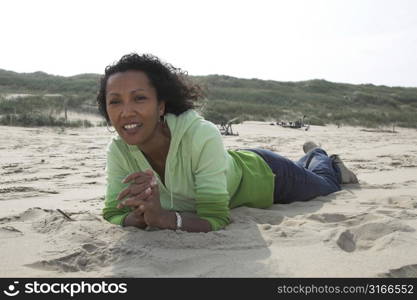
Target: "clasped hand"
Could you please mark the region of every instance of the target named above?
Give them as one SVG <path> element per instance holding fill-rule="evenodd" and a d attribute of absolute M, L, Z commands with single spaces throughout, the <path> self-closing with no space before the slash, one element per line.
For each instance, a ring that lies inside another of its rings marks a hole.
<path fill-rule="evenodd" d="M 160 227 L 161 219 L 166 215 L 167 211 L 162 208 L 160 204 L 160 197 L 158 185 L 155 176 L 152 171 L 149 169 L 143 172 L 136 172 L 131 174 L 124 179 L 122 183 L 127 183 L 132 182 L 129 187 L 120 192 L 117 198 L 120 202 L 116 208 L 131 207 L 135 216 L 139 222 L 146 223 L 146 225 L 154 227 Z M 123 198 L 128 198 L 122 201 Z"/>

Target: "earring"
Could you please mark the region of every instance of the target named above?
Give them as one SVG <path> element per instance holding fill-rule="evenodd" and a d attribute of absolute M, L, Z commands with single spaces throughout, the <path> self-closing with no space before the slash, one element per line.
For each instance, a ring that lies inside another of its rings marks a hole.
<path fill-rule="evenodd" d="M 159 121 L 164 124 L 166 122 L 165 117 L 165 115 L 161 115 L 160 118 L 160 120 Z"/>

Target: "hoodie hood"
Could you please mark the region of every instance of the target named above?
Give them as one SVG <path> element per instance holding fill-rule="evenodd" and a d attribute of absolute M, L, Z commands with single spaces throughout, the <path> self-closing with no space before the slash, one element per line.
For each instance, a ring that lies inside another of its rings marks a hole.
<path fill-rule="evenodd" d="M 184 135 L 194 124 L 199 122 L 204 119 L 195 111 L 193 110 L 188 110 L 178 116 L 173 114 L 169 113 L 165 115 L 166 121 L 171 133 L 170 149 L 168 155 L 177 153 L 179 146 Z M 169 161 L 167 157 L 167 162 Z"/>

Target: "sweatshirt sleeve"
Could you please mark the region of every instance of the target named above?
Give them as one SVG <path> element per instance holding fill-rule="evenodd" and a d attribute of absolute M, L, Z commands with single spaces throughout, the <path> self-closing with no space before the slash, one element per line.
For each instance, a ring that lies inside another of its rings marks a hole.
<path fill-rule="evenodd" d="M 212 230 L 218 230 L 223 228 L 230 223 L 229 196 L 227 189 L 226 167 L 227 161 L 226 153 L 220 133 L 215 125 L 210 123 L 206 123 L 195 133 L 192 152 L 193 168 L 195 179 L 196 209 L 198 217 L 206 220 L 211 224 Z"/>
<path fill-rule="evenodd" d="M 112 141 L 109 146 L 107 150 L 106 175 L 106 183 L 105 206 L 103 209 L 103 218 L 113 224 L 119 225 L 123 225 L 124 218 L 128 215 L 131 210 L 130 208 L 126 208 L 120 209 L 117 208 L 118 201 L 117 200 L 117 195 L 129 184 L 123 184 L 122 181 L 129 174 L 129 170 L 125 168 L 123 163 L 124 159 L 123 156 L 114 141 Z"/>

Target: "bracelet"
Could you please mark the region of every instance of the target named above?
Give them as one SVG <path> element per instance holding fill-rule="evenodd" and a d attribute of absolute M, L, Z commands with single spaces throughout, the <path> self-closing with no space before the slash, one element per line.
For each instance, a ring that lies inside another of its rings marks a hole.
<path fill-rule="evenodd" d="M 177 212 L 175 212 L 176 218 L 176 230 L 181 230 L 182 228 L 182 219 L 181 215 Z"/>

